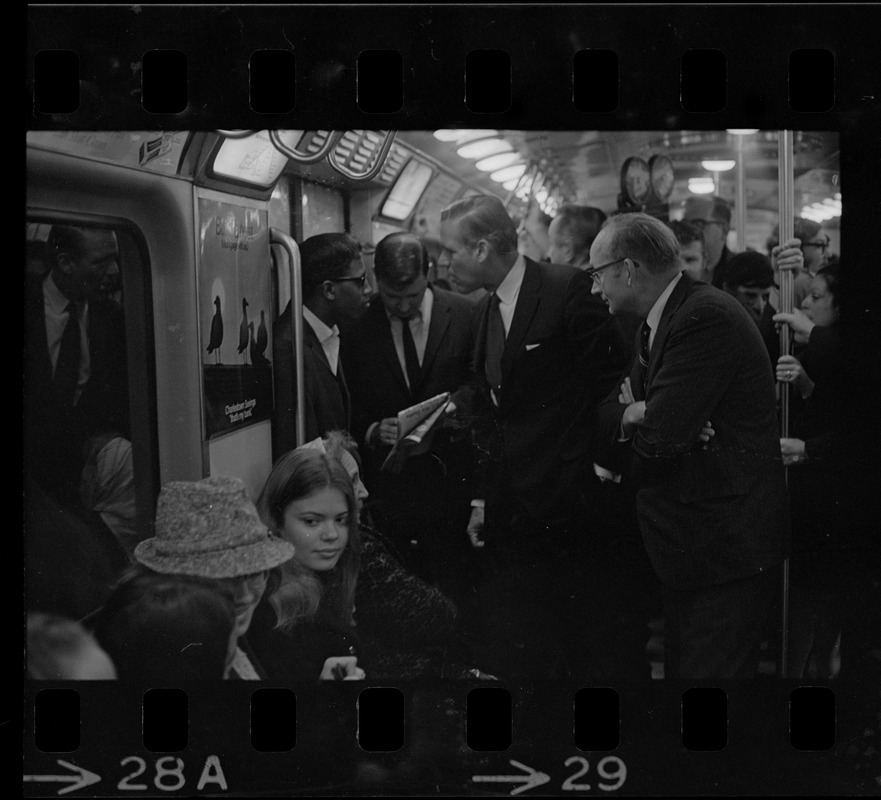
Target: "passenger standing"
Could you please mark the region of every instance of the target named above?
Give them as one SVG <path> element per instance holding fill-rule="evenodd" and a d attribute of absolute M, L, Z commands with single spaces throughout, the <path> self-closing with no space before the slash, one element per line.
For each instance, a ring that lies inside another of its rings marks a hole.
<path fill-rule="evenodd" d="M 558 211 L 551 222 L 548 231 L 549 244 L 548 257 L 552 263 L 566 264 L 585 269 L 589 261 L 591 245 L 607 216 L 601 209 L 589 206 L 582 206 L 571 204 L 565 204 Z"/>
<path fill-rule="evenodd" d="M 778 585 L 780 565 L 788 552 L 788 519 L 785 480 L 779 450 L 774 384 L 758 328 L 735 299 L 681 272 L 678 243 L 668 226 L 653 217 L 636 213 L 612 217 L 597 237 L 591 252 L 596 293 L 601 294 L 613 315 L 628 311 L 643 317 L 638 354 L 625 381 L 599 408 L 599 465 L 620 473 L 630 464 L 637 483 L 637 514 L 646 549 L 664 588 L 665 677 L 688 679 L 748 678 L 757 675 L 761 640 Z M 707 442 L 700 436 L 709 419 L 716 434 Z"/>
<path fill-rule="evenodd" d="M 101 285 L 108 270 L 117 269 L 118 249 L 116 235 L 110 230 L 55 225 L 50 231 L 48 245 L 51 267 L 47 275 L 28 274 L 25 289 L 25 470 L 60 501 L 78 506 L 80 477 L 84 461 L 83 448 L 89 437 L 108 429 L 128 435 L 128 397 L 124 318 L 119 304 L 102 296 Z"/>
<path fill-rule="evenodd" d="M 464 431 L 447 429 L 435 432 L 428 452 L 410 457 L 397 474 L 381 469 L 398 435 L 397 412 L 444 392 L 454 393 L 468 383 L 471 352 L 471 324 L 475 305 L 464 297 L 428 284 L 428 252 L 418 238 L 408 233 L 392 233 L 379 242 L 373 259 L 379 299 L 345 335 L 342 345 L 353 409 L 353 436 L 364 446 L 365 476 L 372 489 L 371 511 L 380 529 L 393 540 L 411 567 L 423 578 L 456 595 L 471 550 L 460 535 L 467 522 L 468 504 L 467 473 L 470 450 Z"/>
<path fill-rule="evenodd" d="M 727 239 L 731 223 L 731 209 L 728 203 L 720 197 L 691 195 L 684 202 L 684 219 L 702 231 L 707 260 L 708 283 L 721 289 L 727 277 L 727 263 L 732 253 L 727 246 Z"/>
<path fill-rule="evenodd" d="M 603 306 L 590 296 L 590 277 L 575 268 L 537 263 L 517 253 L 517 232 L 501 201 L 491 196 L 471 196 L 451 204 L 441 214 L 441 238 L 452 284 L 465 293 L 482 286 L 491 293 L 478 305 L 473 398 L 476 478 L 468 534 L 474 547 L 486 547 L 491 567 L 480 604 L 486 616 L 479 663 L 492 673 L 517 679 L 584 678 L 592 672 L 592 661 L 602 647 L 592 638 L 591 621 L 603 603 L 615 603 L 601 597 L 602 569 L 590 549 L 603 523 L 590 518 L 591 500 L 600 483 L 589 471 L 596 402 L 610 387 L 621 366 L 621 346 Z"/>
<path fill-rule="evenodd" d="M 303 315 L 303 360 L 305 419 L 305 441 L 324 435 L 328 430 L 351 427 L 350 397 L 340 356 L 340 326 L 357 319 L 367 310 L 371 288 L 362 258 L 361 245 L 346 233 L 327 233 L 309 237 L 300 248 L 302 271 Z M 296 394 L 291 302 L 273 325 L 273 353 L 275 384 L 275 400 L 272 429 L 274 460 L 297 446 L 296 433 Z"/>

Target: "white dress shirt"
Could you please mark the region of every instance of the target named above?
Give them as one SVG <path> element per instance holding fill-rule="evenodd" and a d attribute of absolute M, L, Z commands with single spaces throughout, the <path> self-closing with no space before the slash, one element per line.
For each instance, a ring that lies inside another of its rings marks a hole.
<path fill-rule="evenodd" d="M 303 306 L 303 318 L 309 323 L 316 335 L 328 360 L 332 372 L 336 377 L 338 369 L 340 343 L 338 326 L 329 327 L 318 318 L 308 307 Z"/>
<path fill-rule="evenodd" d="M 433 294 L 430 286 L 425 292 L 420 307 L 409 320 L 409 324 L 420 365 L 423 363 L 430 327 L 433 304 Z M 392 336 L 399 363 L 409 388 L 409 381 L 407 375 L 406 361 L 404 353 L 402 328 L 403 319 L 386 311 L 390 323 Z"/>

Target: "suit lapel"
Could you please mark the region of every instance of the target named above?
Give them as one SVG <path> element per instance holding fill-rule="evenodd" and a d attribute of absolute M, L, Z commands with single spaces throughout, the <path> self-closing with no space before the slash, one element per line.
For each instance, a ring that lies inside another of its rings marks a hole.
<path fill-rule="evenodd" d="M 670 296 L 663 310 L 658 328 L 651 348 L 646 380 L 646 387 L 651 384 L 658 365 L 658 355 L 664 350 L 671 326 L 671 320 L 684 301 L 694 283 L 689 275 L 683 274 Z"/>
<path fill-rule="evenodd" d="M 539 291 L 541 284 L 541 278 L 538 266 L 527 257 L 524 275 L 517 301 L 513 318 L 505 342 L 505 346 L 502 358 L 502 387 L 517 354 L 521 349 L 525 338 L 540 303 Z"/>
<path fill-rule="evenodd" d="M 442 342 L 450 325 L 451 307 L 437 291 L 433 291 L 433 303 L 427 341 L 422 363 L 420 382 L 424 381 L 424 377 L 428 374 Z M 416 391 L 419 387 L 415 387 L 414 395 Z"/>

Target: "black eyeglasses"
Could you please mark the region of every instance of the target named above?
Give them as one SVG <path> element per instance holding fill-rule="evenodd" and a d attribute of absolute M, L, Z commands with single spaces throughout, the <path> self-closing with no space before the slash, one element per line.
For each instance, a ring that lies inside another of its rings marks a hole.
<path fill-rule="evenodd" d="M 353 277 L 344 277 L 340 278 L 330 279 L 330 281 L 335 283 L 340 282 L 353 282 L 357 283 L 362 287 L 366 284 L 367 278 L 367 273 L 365 272 L 359 276 Z"/>
<path fill-rule="evenodd" d="M 819 248 L 820 252 L 824 252 L 830 244 L 827 242 L 804 242 L 800 245 L 801 249 L 808 248 Z"/>
<path fill-rule="evenodd" d="M 626 260 L 628 257 L 624 257 L 597 267 L 589 267 L 586 272 L 598 286 L 601 282 L 602 278 L 601 272 L 607 269 Z"/>

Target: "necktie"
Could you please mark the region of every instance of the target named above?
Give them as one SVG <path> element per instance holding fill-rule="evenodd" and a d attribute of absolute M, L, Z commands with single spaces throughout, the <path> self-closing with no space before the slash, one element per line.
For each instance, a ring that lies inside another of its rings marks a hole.
<path fill-rule="evenodd" d="M 80 309 L 78 304 L 70 302 L 65 310 L 68 314 L 68 320 L 62 335 L 54 378 L 54 383 L 63 402 L 72 404 L 78 381 L 80 357 L 80 332 L 79 317 Z"/>
<path fill-rule="evenodd" d="M 501 362 L 505 341 L 505 332 L 504 325 L 499 308 L 499 297 L 494 292 L 491 296 L 488 312 L 486 340 L 486 355 L 485 366 L 487 378 L 491 389 L 498 394 L 502 380 Z"/>
<path fill-rule="evenodd" d="M 651 333 L 651 328 L 647 322 L 643 322 L 640 334 L 640 345 L 638 355 L 641 381 L 642 397 L 645 398 L 648 365 L 649 361 L 649 341 Z"/>
<path fill-rule="evenodd" d="M 411 393 L 415 395 L 421 373 L 421 369 L 415 344 L 410 326 L 410 318 L 401 320 L 402 326 L 402 336 L 407 378 Z"/>

